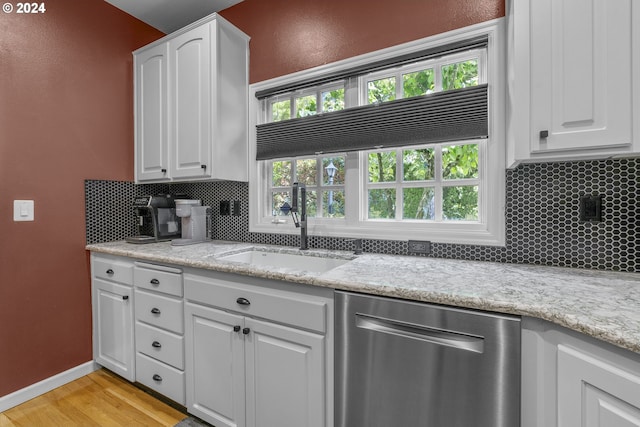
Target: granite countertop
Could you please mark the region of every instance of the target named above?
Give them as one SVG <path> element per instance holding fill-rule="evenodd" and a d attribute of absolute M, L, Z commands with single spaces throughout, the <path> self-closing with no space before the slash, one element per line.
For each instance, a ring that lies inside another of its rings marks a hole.
<path fill-rule="evenodd" d="M 305 252 L 295 248 L 245 243 L 215 241 L 187 246 L 172 246 L 167 242 L 137 245 L 122 241 L 88 245 L 88 251 L 131 257 L 139 260 L 220 271 L 378 295 L 540 318 L 635 352 L 640 353 L 640 275 L 633 273 L 623 273 L 553 267 L 376 254 L 364 254 L 356 256 L 349 252 L 314 249 Z M 336 257 L 352 260 L 324 273 L 305 272 L 290 268 L 272 268 L 220 260 L 221 256 L 253 249 L 273 252 L 302 253 L 307 256 Z"/>

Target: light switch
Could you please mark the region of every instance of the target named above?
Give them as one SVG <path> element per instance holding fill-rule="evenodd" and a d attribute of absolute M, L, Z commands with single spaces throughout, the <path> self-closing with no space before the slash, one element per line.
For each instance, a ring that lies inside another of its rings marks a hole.
<path fill-rule="evenodd" d="M 14 221 L 34 221 L 34 200 L 14 200 Z"/>

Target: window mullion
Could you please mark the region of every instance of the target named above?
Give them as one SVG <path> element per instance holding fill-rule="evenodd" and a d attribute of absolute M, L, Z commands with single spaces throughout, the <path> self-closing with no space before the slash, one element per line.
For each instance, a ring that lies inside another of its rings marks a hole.
<path fill-rule="evenodd" d="M 435 180 L 434 190 L 435 206 L 435 216 L 434 218 L 436 222 L 442 221 L 443 217 L 442 213 L 443 209 L 443 203 L 442 180 L 442 164 L 443 166 L 442 157 L 442 151 L 441 146 L 437 146 L 435 150 L 435 172 L 434 176 Z"/>
<path fill-rule="evenodd" d="M 403 90 L 402 73 L 403 72 L 399 72 L 395 75 L 396 83 L 396 99 L 400 99 L 404 98 Z"/>
<path fill-rule="evenodd" d="M 404 173 L 403 169 L 402 154 L 403 150 L 399 148 L 396 152 L 396 178 L 395 182 L 396 192 L 396 200 L 395 219 L 401 221 L 403 217 L 403 211 L 404 207 L 403 202 L 404 195 L 403 194 L 403 179 Z"/>
<path fill-rule="evenodd" d="M 323 167 L 322 156 L 317 156 L 316 159 L 316 208 L 317 210 L 316 217 L 319 218 L 323 217 L 323 193 L 324 189 L 323 184 Z M 319 97 L 317 95 L 317 100 Z"/>

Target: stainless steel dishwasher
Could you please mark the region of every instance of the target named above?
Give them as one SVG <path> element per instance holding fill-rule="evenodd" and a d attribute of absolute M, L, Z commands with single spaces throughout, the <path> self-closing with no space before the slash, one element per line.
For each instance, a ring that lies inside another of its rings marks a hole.
<path fill-rule="evenodd" d="M 336 355 L 335 364 L 336 410 L 335 427 L 516 427 L 520 425 L 520 321 L 516 316 L 498 315 L 482 312 L 338 291 L 336 295 Z"/>

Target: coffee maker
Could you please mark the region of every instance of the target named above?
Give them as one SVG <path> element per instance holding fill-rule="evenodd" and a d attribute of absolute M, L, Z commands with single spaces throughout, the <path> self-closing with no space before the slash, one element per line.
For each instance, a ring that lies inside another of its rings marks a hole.
<path fill-rule="evenodd" d="M 208 214 L 209 206 L 201 206 L 201 201 L 193 199 L 181 199 L 175 201 L 176 209 L 176 215 L 181 218 L 181 222 L 182 238 L 172 240 L 171 244 L 176 246 L 187 245 L 204 242 L 208 239 L 210 232 L 210 217 Z"/>
<path fill-rule="evenodd" d="M 149 243 L 171 240 L 180 237 L 181 233 L 181 223 L 176 215 L 175 200 L 174 196 L 169 194 L 160 194 L 152 196 L 135 197 L 133 205 L 134 211 L 138 219 L 137 227 L 139 235 L 125 238 L 127 242 L 136 244 Z"/>

